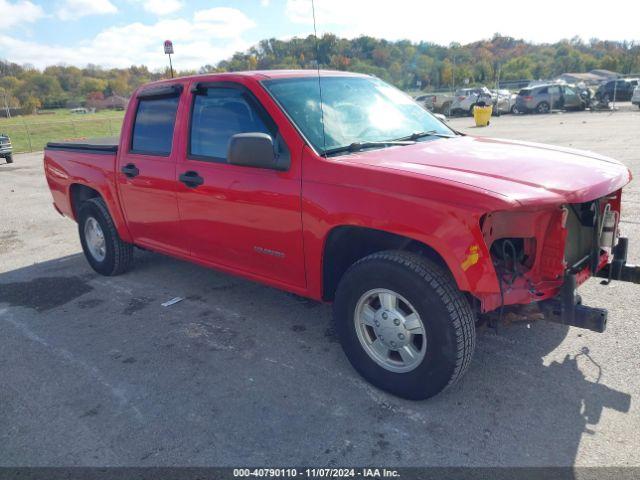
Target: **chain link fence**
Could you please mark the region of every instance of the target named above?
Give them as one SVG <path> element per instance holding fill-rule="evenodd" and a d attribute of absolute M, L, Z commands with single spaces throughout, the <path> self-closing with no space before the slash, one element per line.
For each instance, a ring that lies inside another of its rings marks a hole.
<path fill-rule="evenodd" d="M 114 118 L 60 121 L 45 122 L 41 121 L 30 123 L 32 122 L 21 121 L 19 117 L 0 124 L 0 133 L 7 133 L 11 140 L 14 153 L 34 152 L 43 150 L 46 144 L 51 141 L 101 137 L 114 137 L 119 136 L 123 119 Z"/>

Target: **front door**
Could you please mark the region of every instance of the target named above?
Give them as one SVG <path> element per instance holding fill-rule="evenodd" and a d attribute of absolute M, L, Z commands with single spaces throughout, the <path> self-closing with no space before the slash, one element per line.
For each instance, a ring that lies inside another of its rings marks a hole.
<path fill-rule="evenodd" d="M 565 86 L 563 90 L 564 102 L 564 108 L 577 109 L 581 107 L 582 101 L 577 91 L 570 87 Z"/>
<path fill-rule="evenodd" d="M 301 287 L 305 285 L 301 214 L 301 184 L 299 170 L 293 166 L 299 164 L 299 158 L 291 152 L 278 133 L 278 126 L 254 96 L 243 85 L 227 82 L 212 82 L 192 90 L 189 136 L 186 154 L 178 164 L 178 199 L 184 232 L 189 236 L 191 254 L 197 259 L 281 284 Z M 226 164 L 227 145 L 233 134 L 259 132 L 270 134 L 280 155 L 290 155 L 292 168 L 282 171 Z"/>
<path fill-rule="evenodd" d="M 116 176 L 118 180 L 120 200 L 129 230 L 136 244 L 169 253 L 188 255 L 188 243 L 181 231 L 176 189 L 176 158 L 173 146 L 174 127 L 182 89 L 177 86 L 148 91 L 131 100 L 137 102 L 136 113 L 130 125 L 124 126 L 129 128 L 123 151 L 119 152 Z"/>

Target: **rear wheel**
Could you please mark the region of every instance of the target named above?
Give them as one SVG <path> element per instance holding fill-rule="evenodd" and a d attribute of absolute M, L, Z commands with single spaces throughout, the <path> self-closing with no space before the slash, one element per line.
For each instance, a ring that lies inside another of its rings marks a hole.
<path fill-rule="evenodd" d="M 418 400 L 431 397 L 457 381 L 467 369 L 475 346 L 475 319 L 467 300 L 457 288 L 449 273 L 437 265 L 415 254 L 397 251 L 387 251 L 373 254 L 355 263 L 344 275 L 337 290 L 334 306 L 334 321 L 344 350 L 350 362 L 361 375 L 374 385 L 401 397 Z"/>
<path fill-rule="evenodd" d="M 6 161 L 6 163 L 10 164 L 13 163 L 13 159 L 11 154 L 5 157 Z"/>
<path fill-rule="evenodd" d="M 549 113 L 550 109 L 549 103 L 545 102 L 542 102 L 538 104 L 536 108 L 536 111 L 541 114 Z"/>
<path fill-rule="evenodd" d="M 106 276 L 118 275 L 127 271 L 131 268 L 133 261 L 133 245 L 122 241 L 118 234 L 113 221 L 104 202 L 101 198 L 93 198 L 84 202 L 80 207 L 78 215 L 79 236 L 86 259 L 95 271 Z"/>

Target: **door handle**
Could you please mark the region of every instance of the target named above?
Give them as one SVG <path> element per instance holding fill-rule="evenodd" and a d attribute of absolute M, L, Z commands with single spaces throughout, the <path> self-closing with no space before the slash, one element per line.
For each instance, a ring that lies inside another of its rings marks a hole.
<path fill-rule="evenodd" d="M 179 180 L 189 188 L 195 188 L 204 183 L 204 179 L 195 171 L 187 171 L 179 176 Z"/>
<path fill-rule="evenodd" d="M 130 163 L 121 168 L 121 172 L 126 176 L 130 178 L 136 177 L 140 173 L 138 168 L 134 165 L 134 164 Z"/>

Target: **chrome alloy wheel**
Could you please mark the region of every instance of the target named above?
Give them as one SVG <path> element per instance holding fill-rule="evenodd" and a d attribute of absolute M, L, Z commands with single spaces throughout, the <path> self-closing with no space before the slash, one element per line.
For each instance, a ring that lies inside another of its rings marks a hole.
<path fill-rule="evenodd" d="M 404 298 L 395 292 L 385 289 L 373 289 L 363 294 L 356 306 L 354 318 L 355 326 L 358 338 L 364 350 L 374 361 L 387 370 L 398 373 L 408 372 L 416 368 L 424 360 L 427 344 L 427 340 L 424 325 L 415 308 Z"/>
<path fill-rule="evenodd" d="M 93 217 L 88 217 L 85 222 L 84 229 L 85 242 L 90 253 L 95 260 L 99 262 L 105 261 L 106 253 L 106 244 L 103 231 L 97 220 Z"/>

